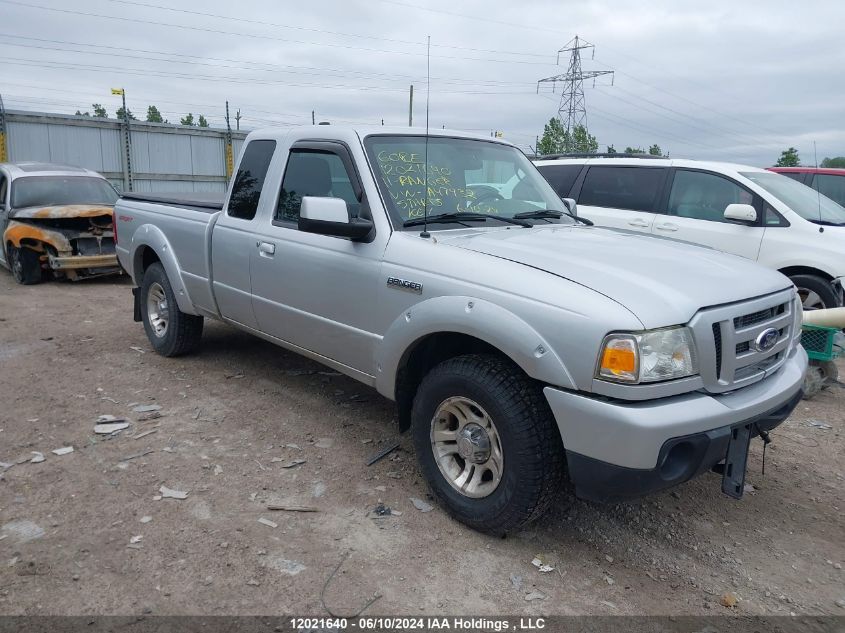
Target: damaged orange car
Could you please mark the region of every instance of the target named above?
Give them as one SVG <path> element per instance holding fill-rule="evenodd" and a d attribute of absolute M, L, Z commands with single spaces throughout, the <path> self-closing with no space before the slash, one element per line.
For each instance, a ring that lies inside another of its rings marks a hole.
<path fill-rule="evenodd" d="M 113 207 L 119 194 L 104 177 L 91 170 L 59 165 L 30 162 L 0 164 L 0 233 L 2 237 L 0 263 L 10 270 L 18 284 L 36 284 L 46 275 L 73 280 L 121 272 L 116 256 L 113 227 Z"/>

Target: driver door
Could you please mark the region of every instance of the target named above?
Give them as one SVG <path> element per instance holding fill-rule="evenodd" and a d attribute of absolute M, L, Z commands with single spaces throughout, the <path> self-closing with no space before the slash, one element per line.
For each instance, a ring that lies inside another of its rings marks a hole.
<path fill-rule="evenodd" d="M 10 181 L 6 174 L 0 171 L 0 240 L 4 236 L 8 221 L 10 210 L 9 206 L 10 202 L 9 187 Z M 7 266 L 5 251 L 5 239 L 0 245 L 0 262 Z"/>

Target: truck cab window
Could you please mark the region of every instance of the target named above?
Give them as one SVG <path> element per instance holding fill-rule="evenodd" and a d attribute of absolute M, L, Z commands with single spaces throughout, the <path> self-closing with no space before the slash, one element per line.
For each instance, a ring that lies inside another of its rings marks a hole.
<path fill-rule="evenodd" d="M 360 202 L 356 196 L 351 178 L 340 156 L 332 152 L 319 150 L 292 150 L 285 173 L 274 220 L 285 222 L 297 222 L 299 217 L 301 202 L 304 196 L 340 198 L 345 201 L 351 217 L 357 217 L 360 209 Z"/>
<path fill-rule="evenodd" d="M 271 140 L 256 140 L 249 143 L 245 149 L 235 178 L 229 203 L 228 212 L 229 216 L 247 220 L 253 219 L 256 213 L 264 182 L 271 160 L 275 150 L 276 142 Z"/>

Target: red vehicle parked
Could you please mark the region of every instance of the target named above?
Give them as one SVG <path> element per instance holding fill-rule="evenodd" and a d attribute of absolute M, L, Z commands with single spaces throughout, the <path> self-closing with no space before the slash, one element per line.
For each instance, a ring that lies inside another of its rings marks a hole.
<path fill-rule="evenodd" d="M 815 189 L 832 200 L 845 207 L 845 169 L 829 168 L 797 167 L 770 167 L 769 170 L 789 177 Z"/>

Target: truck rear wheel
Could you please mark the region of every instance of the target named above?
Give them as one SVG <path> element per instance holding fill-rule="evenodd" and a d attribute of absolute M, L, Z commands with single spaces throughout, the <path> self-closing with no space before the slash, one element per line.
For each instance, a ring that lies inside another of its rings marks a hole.
<path fill-rule="evenodd" d="M 414 400 L 412 412 L 412 435 L 420 468 L 434 495 L 453 518 L 477 530 L 500 535 L 519 528 L 543 514 L 560 488 L 564 463 L 562 442 L 551 412 L 539 388 L 512 362 L 495 356 L 467 355 L 445 361 L 436 367 L 422 380 Z"/>
<path fill-rule="evenodd" d="M 140 290 L 140 304 L 142 321 L 148 338 L 156 352 L 167 357 L 177 356 L 192 351 L 200 342 L 204 321 L 203 317 L 184 313 L 179 310 L 172 287 L 163 266 L 158 262 L 149 266 L 144 273 Z"/>
<path fill-rule="evenodd" d="M 7 250 L 10 269 L 16 282 L 23 285 L 33 285 L 41 282 L 42 278 L 42 271 L 41 267 L 40 256 L 37 252 L 25 247 L 19 248 L 10 244 Z"/>

